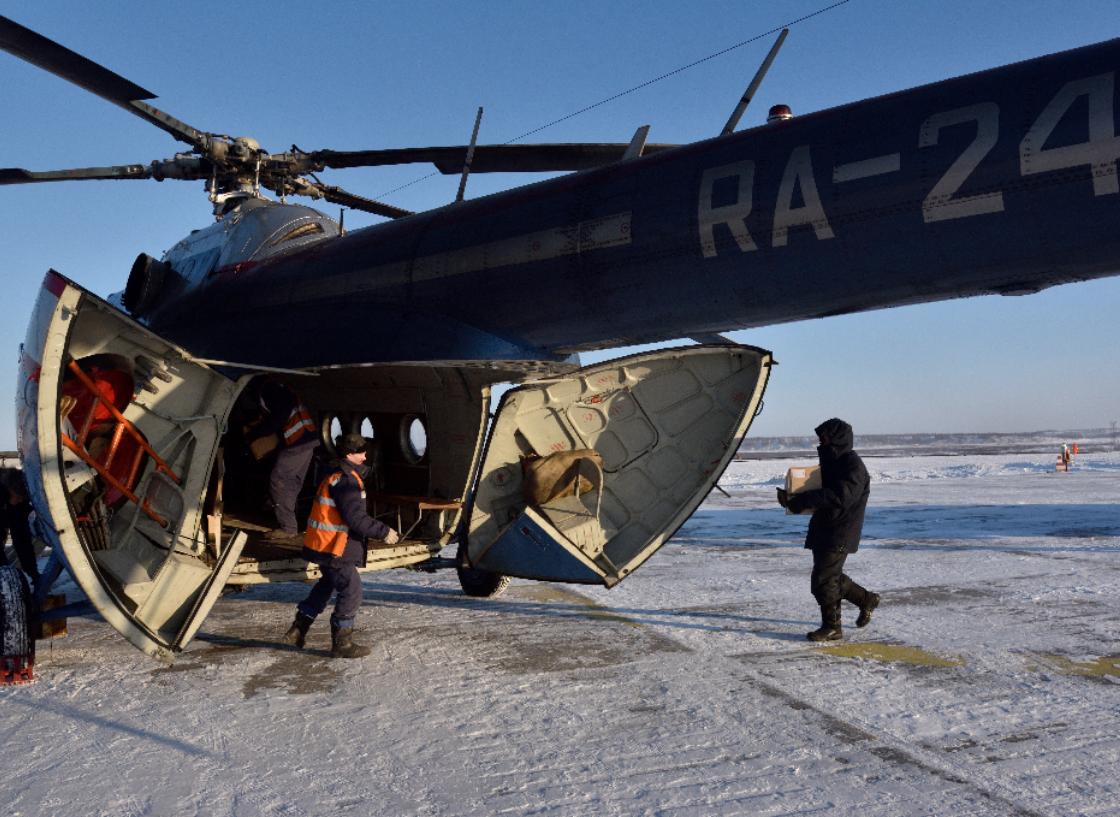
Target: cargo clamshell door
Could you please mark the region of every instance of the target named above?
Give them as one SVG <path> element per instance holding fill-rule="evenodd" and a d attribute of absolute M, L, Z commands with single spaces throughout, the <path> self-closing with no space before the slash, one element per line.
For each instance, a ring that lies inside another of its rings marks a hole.
<path fill-rule="evenodd" d="M 497 412 L 477 482 L 469 528 L 467 555 L 471 567 L 516 577 L 613 586 L 642 564 L 682 525 L 717 482 L 736 451 L 760 405 L 771 366 L 771 353 L 757 348 L 731 344 L 714 346 L 691 346 L 636 355 L 592 366 L 562 377 L 531 382 L 506 392 Z"/>
<path fill-rule="evenodd" d="M 187 353 L 149 331 L 106 302 L 51 271 L 44 280 L 22 351 L 18 407 L 21 459 L 42 532 L 62 554 L 74 578 L 106 621 L 144 652 L 167 661 L 188 643 L 216 600 L 245 543 L 244 533 L 215 543 L 207 540 L 202 506 L 221 433 L 239 384 L 190 359 Z"/>

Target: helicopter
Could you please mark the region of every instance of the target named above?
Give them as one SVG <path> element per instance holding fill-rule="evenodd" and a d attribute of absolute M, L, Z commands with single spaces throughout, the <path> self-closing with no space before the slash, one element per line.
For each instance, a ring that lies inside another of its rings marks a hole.
<path fill-rule="evenodd" d="M 455 569 L 468 595 L 496 596 L 512 577 L 616 586 L 662 547 L 715 485 L 759 411 L 774 359 L 770 351 L 727 341 L 724 331 L 970 295 L 1030 293 L 1052 285 L 1116 274 L 1120 249 L 1113 225 L 1118 205 L 1115 75 L 1120 43 L 1115 40 L 818 112 L 736 131 L 738 109 L 718 136 L 688 145 L 646 143 L 647 128 L 618 144 L 492 145 L 267 153 L 255 139 L 200 131 L 151 105 L 152 93 L 10 19 L 0 18 L 0 47 L 111 102 L 171 135 L 189 149 L 151 163 L 46 171 L 0 168 L 0 185 L 89 180 L 202 180 L 217 220 L 174 245 L 159 259 L 140 253 L 122 291 L 104 300 L 54 270 L 47 273 L 21 350 L 17 410 L 21 462 L 55 573 L 65 566 L 101 616 L 144 653 L 168 662 L 189 643 L 222 589 L 264 582 L 314 579 L 318 569 L 263 538 L 252 489 L 262 481 L 258 464 L 245 457 L 237 416 L 256 380 L 269 377 L 295 389 L 313 413 L 327 454 L 336 431 L 368 431 L 375 477 L 369 505 L 405 533 L 397 547 L 373 550 L 365 569 Z M 428 162 L 447 175 L 503 171 L 568 171 L 566 175 L 417 214 L 322 183 L 314 174 L 330 169 Z M 566 489 L 544 498 L 527 496 L 527 463 L 550 459 L 570 464 Z M 383 216 L 386 222 L 351 231 L 314 209 L 285 200 L 303 195 Z M 579 353 L 680 338 L 698 342 L 580 367 Z M 492 387 L 515 382 L 491 418 Z"/>

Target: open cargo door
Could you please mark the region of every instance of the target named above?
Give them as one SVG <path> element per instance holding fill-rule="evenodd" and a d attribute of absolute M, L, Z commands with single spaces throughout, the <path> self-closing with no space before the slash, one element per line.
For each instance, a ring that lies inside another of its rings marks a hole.
<path fill-rule="evenodd" d="M 747 431 L 761 401 L 772 361 L 769 351 L 731 344 L 715 346 L 691 346 L 636 355 L 582 369 L 564 377 L 533 382 L 508 391 L 499 406 L 478 478 L 469 526 L 467 556 L 471 567 L 505 575 L 566 582 L 616 584 L 652 555 L 687 519 L 719 479 Z"/>
<path fill-rule="evenodd" d="M 45 278 L 22 351 L 17 399 L 20 456 L 42 532 L 62 555 L 73 577 L 105 620 L 145 653 L 167 661 L 188 643 L 216 600 L 245 543 L 244 533 L 216 543 L 207 542 L 202 506 L 218 443 L 239 384 L 192 360 L 187 353 L 136 323 L 117 309 L 52 271 Z"/>

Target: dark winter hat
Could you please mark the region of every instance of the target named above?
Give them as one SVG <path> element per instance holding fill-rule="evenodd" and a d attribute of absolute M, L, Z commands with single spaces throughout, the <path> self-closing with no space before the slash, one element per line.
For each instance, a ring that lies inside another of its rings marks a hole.
<path fill-rule="evenodd" d="M 815 432 L 818 436 L 825 433 L 831 436 L 842 434 L 846 431 L 849 433 L 853 432 L 851 426 L 844 420 L 837 418 L 832 418 L 823 422 L 815 428 Z"/>
<path fill-rule="evenodd" d="M 829 438 L 831 447 L 842 453 L 849 450 L 853 447 L 854 439 L 853 429 L 848 423 L 838 418 L 830 418 L 815 428 L 815 433 L 820 437 L 825 435 Z"/>
<path fill-rule="evenodd" d="M 0 487 L 18 495 L 18 496 L 26 498 L 28 493 L 26 484 L 23 473 L 19 469 L 13 468 L 2 468 L 0 471 Z"/>
<path fill-rule="evenodd" d="M 365 451 L 367 446 L 367 441 L 362 435 L 355 433 L 348 433 L 337 438 L 335 443 L 337 452 L 342 456 Z"/>

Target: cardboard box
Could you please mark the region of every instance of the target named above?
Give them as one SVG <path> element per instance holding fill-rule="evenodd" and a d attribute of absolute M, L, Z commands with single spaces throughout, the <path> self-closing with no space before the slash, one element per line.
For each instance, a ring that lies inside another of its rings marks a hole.
<path fill-rule="evenodd" d="M 785 490 L 791 496 L 805 491 L 816 490 L 822 488 L 820 469 L 818 465 L 812 466 L 793 466 L 787 472 L 785 482 Z M 800 512 L 802 514 L 811 514 L 813 510 L 807 509 Z M 794 513 L 787 508 L 786 515 Z"/>
<path fill-rule="evenodd" d="M 275 434 L 255 439 L 250 445 L 250 450 L 254 459 L 259 461 L 274 451 L 279 446 L 279 437 Z"/>
<path fill-rule="evenodd" d="M 37 640 L 48 639 L 58 637 L 64 637 L 68 636 L 67 619 L 61 618 L 48 621 L 36 621 L 37 627 L 32 627 L 32 637 Z M 43 599 L 40 609 L 44 612 L 65 606 L 66 598 L 64 594 L 49 594 Z"/>

